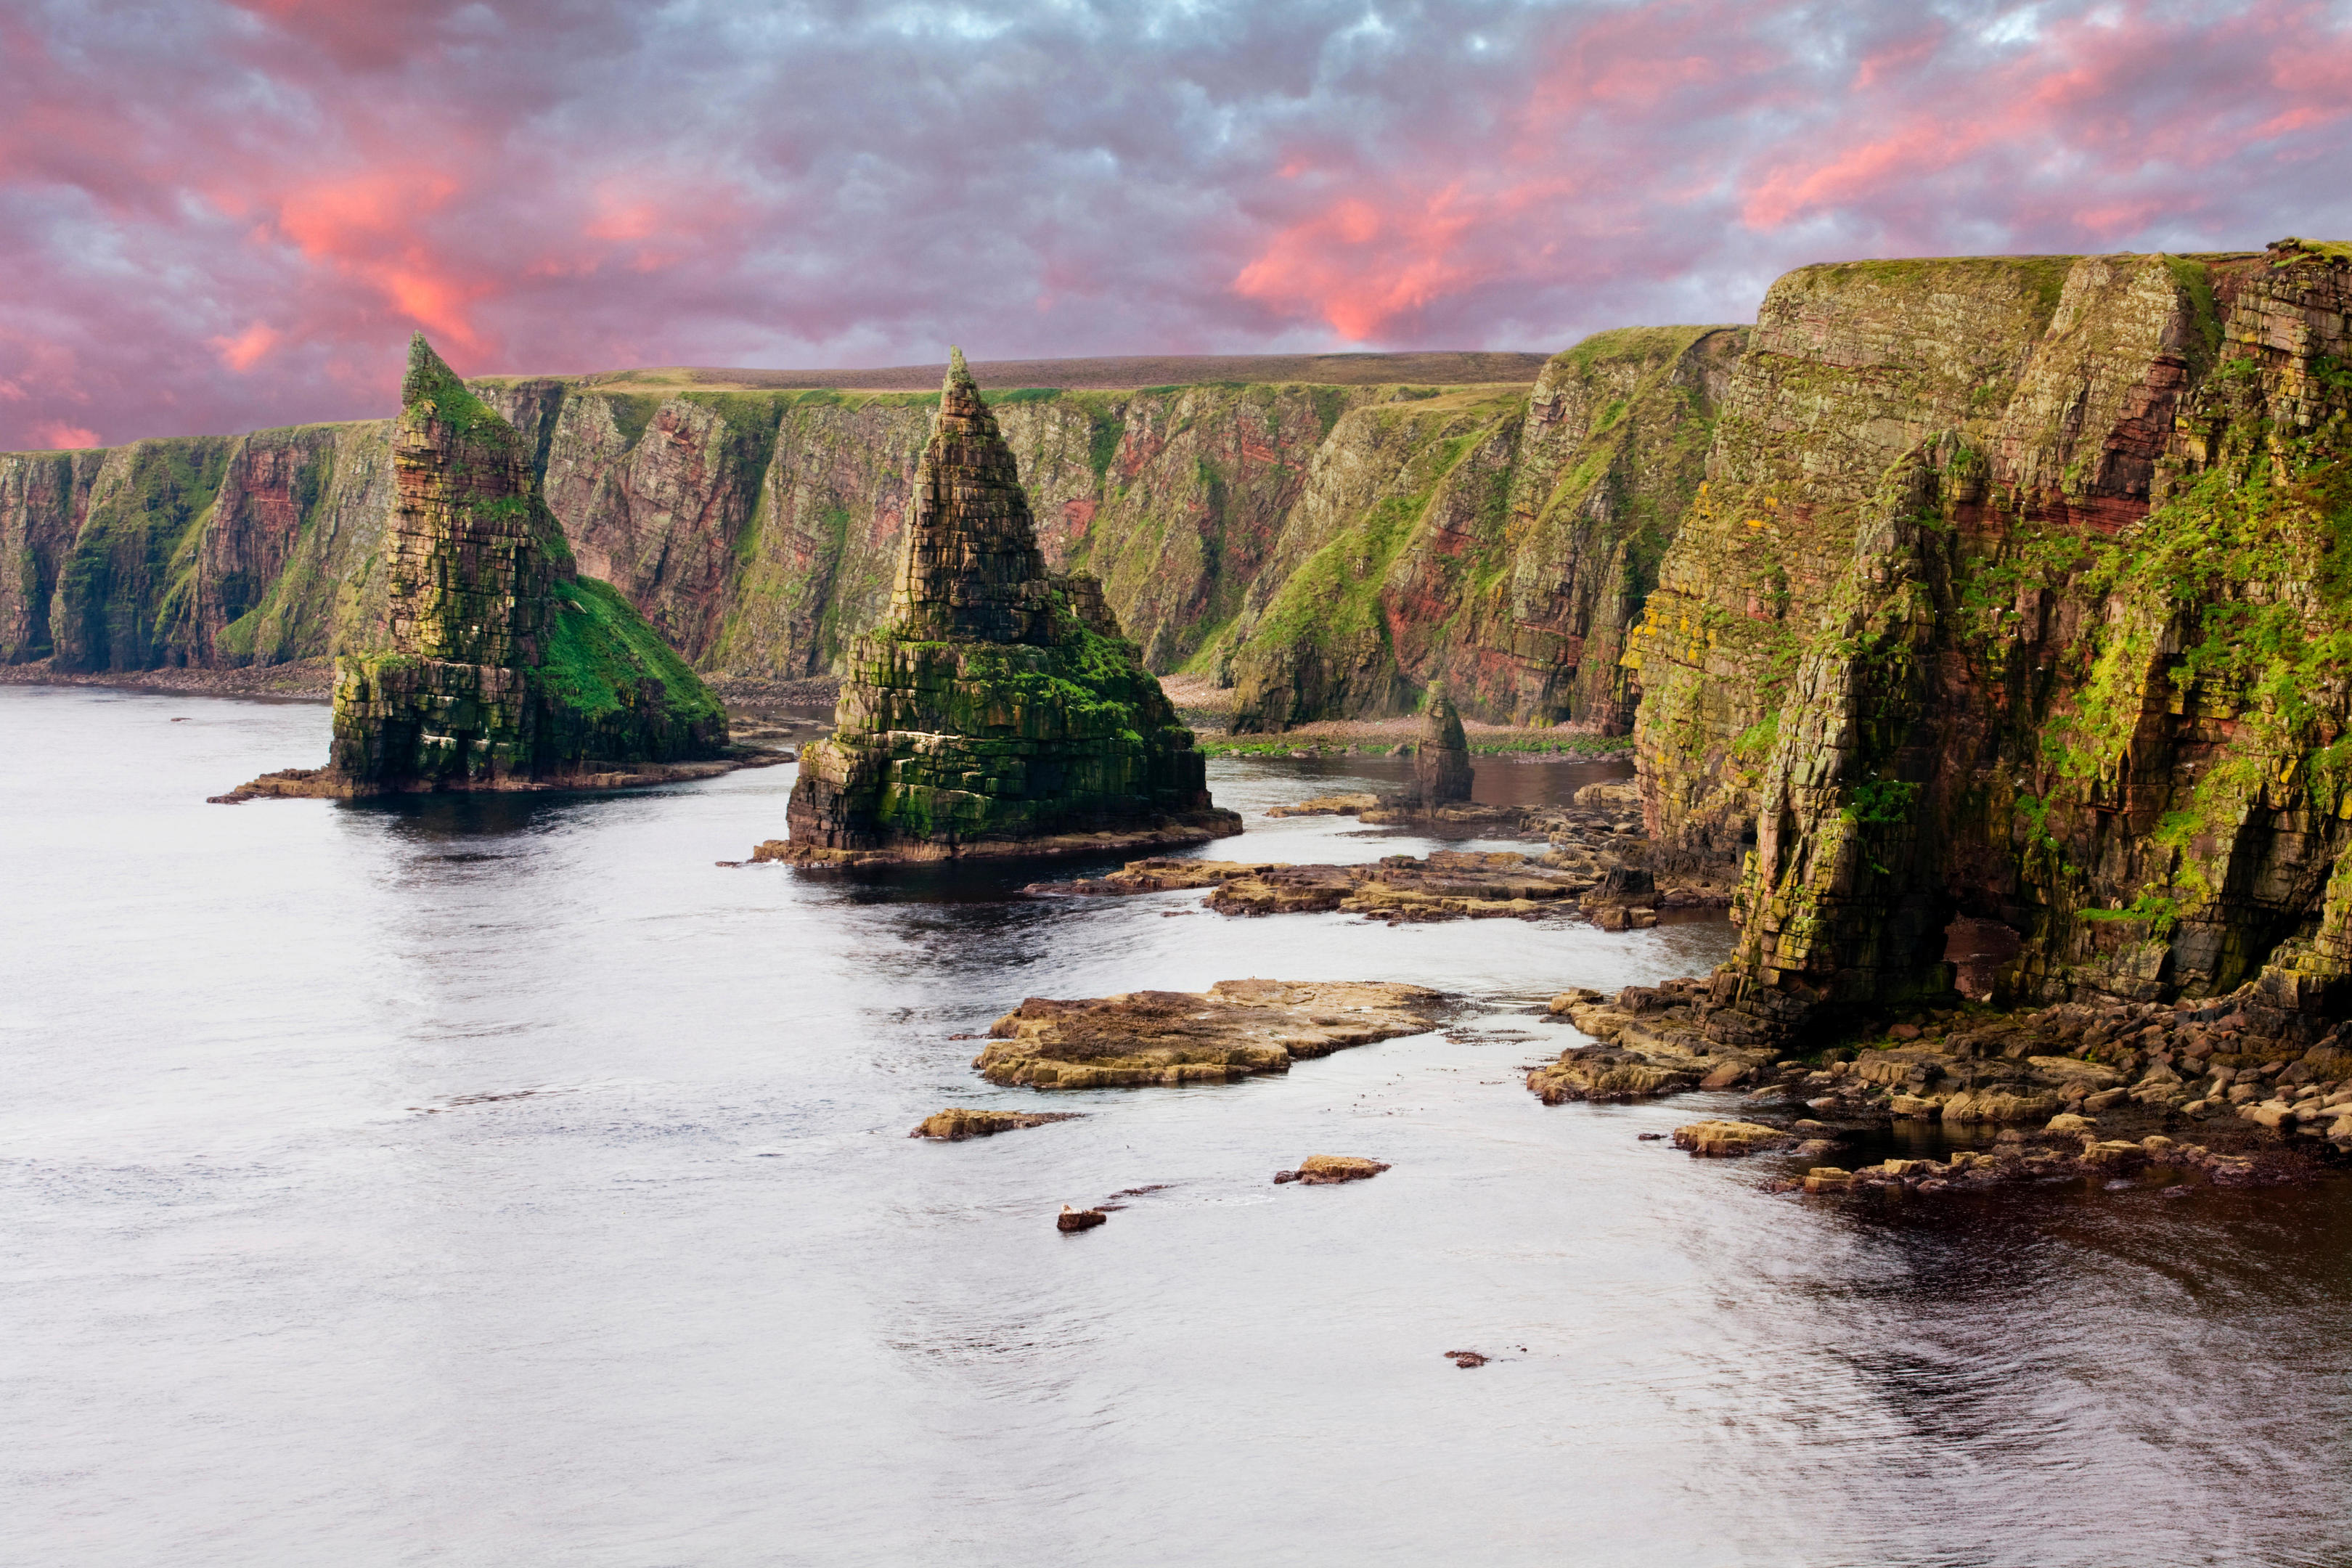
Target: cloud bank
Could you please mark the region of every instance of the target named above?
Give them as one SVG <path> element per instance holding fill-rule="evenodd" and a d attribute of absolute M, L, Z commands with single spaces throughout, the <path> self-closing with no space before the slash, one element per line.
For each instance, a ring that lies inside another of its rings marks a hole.
<path fill-rule="evenodd" d="M 1812 259 L 1954 253 L 2247 247 L 2288 233 L 2352 237 L 2352 189 L 2342 174 L 2352 109 L 2352 4 L 1818 4 L 1675 0 L 1631 4 L 1039 3 L 723 5 L 708 1 L 26 0 L 0 14 L 0 447 L 80 445 L 388 412 L 405 333 L 421 326 L 466 374 L 677 363 L 831 367 L 937 359 L 950 340 L 977 358 L 1381 347 L 1554 349 L 1611 324 L 1748 319 L 1773 275 Z"/>

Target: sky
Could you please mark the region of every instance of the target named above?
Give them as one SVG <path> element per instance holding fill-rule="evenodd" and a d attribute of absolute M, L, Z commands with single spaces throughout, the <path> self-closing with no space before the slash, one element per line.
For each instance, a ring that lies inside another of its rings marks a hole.
<path fill-rule="evenodd" d="M 938 362 L 951 341 L 975 358 L 1401 348 L 1556 350 L 1608 326 L 1749 320 L 1773 277 L 1810 261 L 1916 255 L 2250 248 L 2288 235 L 2352 238 L 2352 1 L 1735 4 L 1706 0 L 1222 3 L 713 4 L 699 0 L 0 0 L 0 449 L 77 446 L 391 413 L 406 336 L 420 327 L 462 374 L 569 373 L 662 364 L 824 367 Z"/>

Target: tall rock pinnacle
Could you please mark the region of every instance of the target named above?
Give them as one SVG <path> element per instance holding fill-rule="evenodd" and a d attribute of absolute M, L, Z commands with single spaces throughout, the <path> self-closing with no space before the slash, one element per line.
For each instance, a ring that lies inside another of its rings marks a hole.
<path fill-rule="evenodd" d="M 1195 843 L 1241 831 L 1238 816 L 1212 805 L 1194 739 L 1119 628 L 1093 578 L 1048 576 L 1012 452 L 956 350 L 920 464 L 888 620 L 850 647 L 832 739 L 805 747 L 787 811 L 792 838 L 760 845 L 755 857 L 817 864 L 924 860 L 978 855 L 1080 853 Z"/>
<path fill-rule="evenodd" d="M 1016 461 L 958 350 L 952 349 L 938 415 L 920 460 L 912 516 L 891 599 L 890 614 L 906 637 L 915 640 L 975 639 L 1001 643 L 1039 643 L 1051 639 L 1051 596 L 1028 503 L 1019 480 Z"/>

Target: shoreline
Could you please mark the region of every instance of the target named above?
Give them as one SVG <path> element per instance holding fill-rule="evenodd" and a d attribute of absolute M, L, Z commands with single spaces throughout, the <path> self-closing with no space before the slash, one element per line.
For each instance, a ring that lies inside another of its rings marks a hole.
<path fill-rule="evenodd" d="M 0 685 L 109 689 L 154 695 L 236 699 L 286 702 L 330 703 L 332 700 L 333 670 L 331 659 L 307 659 L 275 665 L 221 668 L 167 667 L 146 670 L 58 671 L 46 659 L 0 667 Z"/>

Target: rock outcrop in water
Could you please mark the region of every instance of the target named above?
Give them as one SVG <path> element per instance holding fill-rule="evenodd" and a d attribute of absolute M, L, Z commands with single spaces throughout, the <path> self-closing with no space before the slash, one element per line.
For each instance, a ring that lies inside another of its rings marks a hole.
<path fill-rule="evenodd" d="M 1414 792 L 1417 804 L 1425 809 L 1470 801 L 1473 793 L 1474 773 L 1460 714 L 1443 683 L 1431 688 L 1424 709 L 1423 731 L 1414 753 Z"/>
<path fill-rule="evenodd" d="M 1092 853 L 1127 846 L 1194 844 L 1241 831 L 1239 816 L 1213 806 L 1204 781 L 1204 758 L 1089 579 L 1048 577 L 1013 457 L 958 353 L 951 364 L 920 472 L 888 621 L 854 645 L 831 739 L 805 747 L 788 810 L 792 838 L 759 846 L 755 858 L 821 865 L 872 864 L 997 855 Z"/>
<path fill-rule="evenodd" d="M 1045 1089 L 1085 1089 L 1232 1082 L 1255 1075 L 1286 1072 L 1293 1062 L 1355 1046 L 1427 1031 L 1448 1015 L 1444 994 L 1421 986 L 1383 983 L 1289 983 L 1254 979 L 1219 982 L 1205 994 L 1145 991 L 1080 1002 L 1030 998 L 991 1026 L 991 1041 L 972 1064 L 993 1083 Z"/>
<path fill-rule="evenodd" d="M 382 609 L 374 647 L 337 660 L 331 762 L 325 770 L 257 781 L 246 794 L 358 795 L 436 789 L 499 789 L 604 781 L 618 769 L 717 759 L 726 747 L 725 714 L 701 683 L 611 587 L 577 577 L 562 531 L 537 495 L 524 444 L 509 424 L 473 395 L 419 335 L 413 341 L 391 450 L 398 500 L 381 551 Z"/>

